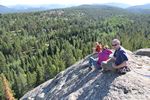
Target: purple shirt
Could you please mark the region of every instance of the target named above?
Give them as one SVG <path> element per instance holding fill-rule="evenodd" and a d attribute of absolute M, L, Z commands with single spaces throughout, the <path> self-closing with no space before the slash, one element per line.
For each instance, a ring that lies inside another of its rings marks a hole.
<path fill-rule="evenodd" d="M 102 61 L 107 61 L 109 59 L 109 55 L 113 52 L 111 50 L 107 49 L 103 49 L 102 52 L 101 51 L 98 55 L 98 62 L 96 63 L 101 64 Z"/>

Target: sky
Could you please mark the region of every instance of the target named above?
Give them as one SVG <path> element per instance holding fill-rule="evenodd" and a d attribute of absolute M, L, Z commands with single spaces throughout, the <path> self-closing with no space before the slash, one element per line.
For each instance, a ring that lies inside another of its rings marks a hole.
<path fill-rule="evenodd" d="M 59 4 L 68 5 L 73 4 L 73 5 L 88 4 L 97 4 L 110 3 L 114 3 L 114 2 L 127 4 L 132 5 L 140 5 L 148 3 L 150 3 L 150 0 L 0 0 L 0 5 L 8 6 L 21 4 L 22 5 L 33 5 L 48 4 Z"/>

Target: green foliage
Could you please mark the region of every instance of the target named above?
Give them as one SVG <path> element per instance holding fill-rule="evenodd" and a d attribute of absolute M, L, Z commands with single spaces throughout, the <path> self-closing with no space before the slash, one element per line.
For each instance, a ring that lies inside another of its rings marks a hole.
<path fill-rule="evenodd" d="M 150 15 L 137 15 L 125 12 L 123 9 L 114 8 L 98 7 L 92 7 L 82 6 L 84 7 L 53 10 L 41 12 L 31 13 L 5 14 L 0 16 L 0 73 L 4 73 L 10 84 L 14 92 L 16 98 L 20 98 L 24 93 L 45 81 L 49 79 L 54 77 L 56 74 L 65 69 L 92 52 L 93 42 L 100 41 L 104 44 L 111 46 L 111 40 L 114 38 L 118 38 L 122 41 L 122 45 L 126 48 L 133 51 L 137 49 L 144 48 L 150 48 Z M 3 98 L 2 84 L 0 80 L 0 99 Z"/>
<path fill-rule="evenodd" d="M 6 64 L 6 60 L 2 52 L 0 50 L 0 72 L 1 74 L 4 70 L 5 71 Z"/>

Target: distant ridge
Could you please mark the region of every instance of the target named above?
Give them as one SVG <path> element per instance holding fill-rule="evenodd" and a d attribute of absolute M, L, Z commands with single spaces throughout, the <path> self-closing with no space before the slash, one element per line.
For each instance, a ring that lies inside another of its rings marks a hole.
<path fill-rule="evenodd" d="M 120 3 L 107 3 L 103 5 L 113 6 L 111 7 L 125 8 L 123 9 L 130 7 L 131 7 L 131 5 Z"/>
<path fill-rule="evenodd" d="M 0 6 L 0 13 L 10 12 L 11 10 L 11 9 L 5 6 L 1 5 Z"/>
<path fill-rule="evenodd" d="M 135 13 L 141 13 L 146 14 L 150 14 L 150 4 L 147 4 L 143 5 L 133 6 L 126 9 L 129 11 Z"/>
<path fill-rule="evenodd" d="M 52 9 L 56 9 L 61 8 L 69 7 L 69 6 L 54 4 L 47 5 L 49 4 L 45 5 L 39 5 L 35 6 L 29 5 L 18 5 L 6 7 L 7 6 L 0 5 L 0 13 L 15 13 L 26 12 L 41 11 Z"/>
<path fill-rule="evenodd" d="M 145 5 L 139 5 L 130 7 L 127 9 L 149 9 L 150 11 L 150 4 L 143 4 Z"/>
<path fill-rule="evenodd" d="M 0 5 L 0 13 L 8 13 L 25 12 L 40 11 L 48 10 L 53 9 L 58 9 L 71 7 L 72 9 L 72 7 L 75 8 L 92 8 L 105 9 L 103 8 L 107 9 L 107 8 L 111 10 L 111 8 L 114 9 L 121 10 L 123 9 L 127 11 L 127 12 L 136 13 L 140 13 L 149 14 L 150 12 L 150 4 L 140 5 L 135 6 L 131 6 L 126 4 L 118 3 L 106 3 L 104 4 L 86 4 L 77 6 L 72 4 L 73 5 L 65 5 L 53 4 L 39 5 L 35 6 L 29 5 L 18 5 L 6 7 L 7 6 Z"/>

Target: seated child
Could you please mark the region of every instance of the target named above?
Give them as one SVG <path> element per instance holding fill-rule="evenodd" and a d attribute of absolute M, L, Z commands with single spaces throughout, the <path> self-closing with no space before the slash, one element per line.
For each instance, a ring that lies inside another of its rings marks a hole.
<path fill-rule="evenodd" d="M 97 53 L 101 52 L 102 48 L 102 47 L 101 43 L 97 42 L 96 41 L 95 46 L 93 49 L 93 53 Z"/>
<path fill-rule="evenodd" d="M 93 58 L 94 57 L 90 57 L 89 63 L 90 65 L 90 67 L 88 68 L 92 69 L 94 67 L 98 69 L 102 69 L 101 66 L 101 62 L 103 61 L 107 61 L 109 59 L 109 55 L 113 52 L 110 50 L 109 50 L 107 45 L 102 47 L 102 51 L 98 53 L 98 60 Z"/>

